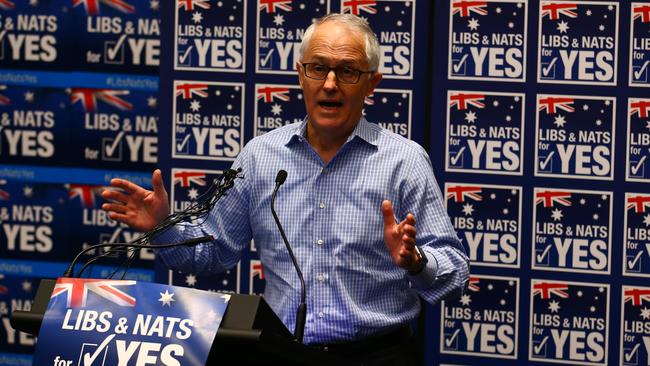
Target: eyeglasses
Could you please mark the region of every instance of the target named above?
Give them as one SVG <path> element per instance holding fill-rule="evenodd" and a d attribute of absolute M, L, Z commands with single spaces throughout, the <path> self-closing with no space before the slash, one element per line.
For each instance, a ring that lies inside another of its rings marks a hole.
<path fill-rule="evenodd" d="M 322 80 L 326 79 L 330 71 L 334 71 L 337 81 L 347 84 L 354 84 L 358 83 L 362 74 L 375 72 L 373 71 L 362 71 L 346 66 L 341 66 L 333 68 L 319 63 L 301 63 L 306 77 L 317 80 Z"/>

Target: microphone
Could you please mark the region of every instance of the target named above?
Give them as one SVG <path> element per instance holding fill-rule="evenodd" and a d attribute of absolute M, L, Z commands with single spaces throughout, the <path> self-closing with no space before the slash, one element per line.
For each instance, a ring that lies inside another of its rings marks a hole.
<path fill-rule="evenodd" d="M 276 185 L 272 195 L 271 208 L 272 214 L 296 271 L 301 284 L 301 298 L 299 306 L 297 310 L 295 328 L 294 333 L 294 337 L 297 342 L 303 343 L 303 338 L 306 319 L 307 308 L 306 303 L 306 290 L 304 278 L 284 231 L 279 219 L 274 208 L 277 193 L 281 185 L 286 181 L 287 173 L 285 170 L 281 170 L 277 173 L 275 181 Z"/>
<path fill-rule="evenodd" d="M 135 248 L 139 249 L 148 248 L 153 248 L 157 249 L 162 248 L 168 248 L 182 246 L 192 246 L 211 241 L 214 239 L 211 235 L 191 239 L 178 243 L 156 245 L 154 246 L 146 244 L 128 243 L 106 243 L 89 246 L 78 253 L 64 273 L 62 277 L 74 277 L 74 268 L 81 256 L 86 253 L 92 250 L 105 247 L 126 248 Z M 86 267 L 87 265 L 82 268 L 82 269 L 78 275 L 80 275 Z M 95 260 L 91 259 L 88 264 Z"/>

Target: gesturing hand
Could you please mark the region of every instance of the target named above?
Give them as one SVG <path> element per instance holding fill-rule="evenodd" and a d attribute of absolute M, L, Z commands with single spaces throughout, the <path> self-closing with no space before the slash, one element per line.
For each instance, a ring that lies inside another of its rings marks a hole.
<path fill-rule="evenodd" d="M 160 222 L 169 215 L 169 210 L 168 195 L 163 185 L 162 174 L 160 170 L 156 169 L 152 176 L 152 183 L 153 191 L 147 190 L 127 180 L 115 178 L 111 180 L 111 186 L 124 190 L 126 194 L 120 191 L 114 190 L 106 190 L 102 193 L 102 197 L 111 202 L 102 204 L 102 209 L 108 211 L 110 218 L 123 223 L 138 231 L 148 231 L 152 229 Z"/>
<path fill-rule="evenodd" d="M 409 213 L 405 219 L 398 224 L 396 223 L 391 202 L 385 199 L 381 205 L 381 209 L 383 217 L 384 227 L 384 241 L 387 248 L 395 263 L 400 267 L 408 271 L 414 271 L 418 266 L 420 259 L 415 251 L 416 239 L 415 216 Z"/>

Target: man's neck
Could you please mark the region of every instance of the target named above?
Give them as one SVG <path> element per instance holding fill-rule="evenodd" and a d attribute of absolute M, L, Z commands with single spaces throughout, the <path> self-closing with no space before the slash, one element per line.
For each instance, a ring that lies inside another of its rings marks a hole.
<path fill-rule="evenodd" d="M 336 133 L 330 134 L 320 131 L 316 131 L 314 127 L 308 122 L 306 132 L 306 136 L 307 140 L 312 147 L 317 152 L 324 164 L 328 164 L 333 158 L 341 147 L 343 146 L 354 129 L 343 133 Z"/>

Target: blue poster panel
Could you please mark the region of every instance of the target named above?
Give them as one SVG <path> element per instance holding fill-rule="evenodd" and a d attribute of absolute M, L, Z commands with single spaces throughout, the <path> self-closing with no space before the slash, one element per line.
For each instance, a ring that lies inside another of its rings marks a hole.
<path fill-rule="evenodd" d="M 0 156 L 3 163 L 30 164 L 67 165 L 70 155 L 71 129 L 67 126 L 68 116 L 69 97 L 62 89 L 34 87 L 30 86 L 0 85 Z"/>
<path fill-rule="evenodd" d="M 490 174 L 523 175 L 523 160 L 524 116 L 525 96 L 521 93 L 479 92 L 450 90 L 447 95 L 446 146 L 446 170 L 454 172 L 465 172 Z"/>
<path fill-rule="evenodd" d="M 570 95 L 547 95 L 537 94 L 537 101 L 535 155 L 535 175 L 562 178 L 577 178 L 601 180 L 614 180 L 614 149 L 616 98 L 612 97 L 594 97 Z"/>
<path fill-rule="evenodd" d="M 174 28 L 174 70 L 228 72 L 244 72 L 246 56 L 246 11 L 248 1 L 236 0 L 221 0 L 217 2 L 206 0 L 174 0 L 176 4 L 175 9 Z"/>
<path fill-rule="evenodd" d="M 364 102 L 365 106 L 364 111 L 364 115 L 367 120 L 377 124 L 383 128 L 409 139 L 411 138 L 412 100 L 412 91 L 405 89 L 379 89 L 374 90 L 373 94 L 367 97 Z"/>
<path fill-rule="evenodd" d="M 299 59 L 299 48 L 304 32 L 314 19 L 320 18 L 330 12 L 330 0 L 308 1 L 276 0 L 257 0 L 256 55 L 255 59 L 256 72 L 263 74 L 295 74 L 295 66 Z"/>
<path fill-rule="evenodd" d="M 591 85 L 617 85 L 617 68 L 619 25 L 619 2 L 589 1 L 578 1 L 539 1 L 539 12 L 537 82 L 544 83 L 578 84 Z"/>
<path fill-rule="evenodd" d="M 527 36 L 528 2 L 524 0 L 501 0 L 479 1 L 451 0 L 449 17 L 448 79 L 469 80 L 515 81 L 521 82 L 525 81 Z"/>
<path fill-rule="evenodd" d="M 182 273 L 177 271 L 169 270 L 167 272 L 167 282 L 169 285 L 180 286 L 204 290 L 212 292 L 229 293 L 241 293 L 241 263 L 238 263 L 236 267 L 229 269 L 222 273 L 211 275 L 200 275 L 193 273 Z"/>
<path fill-rule="evenodd" d="M 633 98 L 629 98 L 627 112 L 627 134 L 626 165 L 626 180 L 636 182 L 650 182 L 650 149 L 647 148 L 650 146 L 650 122 L 649 118 L 650 108 L 650 99 Z"/>
<path fill-rule="evenodd" d="M 646 287 L 632 286 L 623 286 L 621 304 L 621 326 L 620 343 L 621 341 L 620 365 L 628 366 L 647 365 L 650 361 L 650 308 L 647 306 L 650 301 L 650 288 Z"/>
<path fill-rule="evenodd" d="M 16 330 L 10 325 L 10 317 L 14 310 L 27 311 L 31 309 L 33 300 L 38 282 L 33 278 L 22 275 L 6 275 L 0 272 L 0 322 L 1 320 L 0 330 L 0 365 L 15 366 L 31 365 L 31 354 L 33 353 L 37 338 L 32 335 Z"/>
<path fill-rule="evenodd" d="M 504 359 L 517 359 L 517 346 L 520 314 L 519 309 L 519 279 L 512 277 L 502 277 L 482 275 L 470 275 L 468 291 L 458 299 L 443 301 L 441 306 L 440 349 L 441 354 L 477 356 Z"/>
<path fill-rule="evenodd" d="M 551 271 L 585 273 L 592 273 L 611 274 L 612 210 L 612 192 L 543 188 L 535 187 L 534 192 L 533 230 L 532 245 L 532 268 Z"/>
<path fill-rule="evenodd" d="M 175 80 L 174 85 L 173 113 L 172 146 L 172 157 L 176 158 L 208 160 L 233 161 L 244 145 L 244 83 L 237 83 Z"/>
<path fill-rule="evenodd" d="M 522 187 L 448 182 L 445 186 L 447 212 L 469 257 L 472 266 L 518 268 L 520 264 L 521 242 L 521 217 Z"/>
<path fill-rule="evenodd" d="M 291 123 L 300 122 L 305 118 L 306 113 L 304 105 L 302 90 L 298 85 L 272 84 L 255 84 L 255 90 L 256 100 L 254 110 L 254 119 L 255 123 L 254 132 L 254 136 L 260 136 L 272 130 Z"/>
<path fill-rule="evenodd" d="M 386 79 L 413 79 L 414 72 L 415 30 L 416 0 L 340 0 L 341 13 L 350 13 L 367 19 L 371 27 L 378 37 L 381 53 L 379 70 Z"/>
<path fill-rule="evenodd" d="M 58 278 L 39 333 L 40 339 L 34 357 L 34 365 L 59 365 L 82 364 L 86 366 L 109 365 L 145 364 L 149 363 L 166 365 L 205 364 L 215 335 L 227 306 L 230 295 L 214 293 L 181 287 L 125 280 Z"/>
<path fill-rule="evenodd" d="M 649 68 L 650 62 L 650 3 L 646 2 L 644 3 L 632 3 L 632 7 L 630 23 L 629 75 L 629 86 L 640 87 L 650 87 L 650 72 Z"/>
<path fill-rule="evenodd" d="M 96 1 L 87 0 L 83 1 L 72 1 L 73 7 L 67 16 L 71 24 L 68 36 L 75 41 L 68 40 L 66 59 L 70 68 L 80 71 L 100 71 L 104 72 L 158 75 L 158 67 L 160 63 L 160 2 L 147 0 L 110 0 Z"/>
<path fill-rule="evenodd" d="M 650 195 L 646 193 L 625 193 L 625 200 L 624 223 L 624 236 L 623 275 L 627 276 L 650 277 L 650 229 L 647 228 L 650 226 Z"/>
<path fill-rule="evenodd" d="M 534 361 L 588 365 L 607 365 L 609 337 L 610 288 L 607 284 L 531 279 L 530 306 L 529 360 Z"/>

